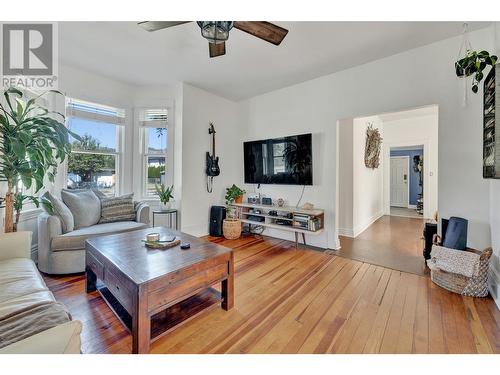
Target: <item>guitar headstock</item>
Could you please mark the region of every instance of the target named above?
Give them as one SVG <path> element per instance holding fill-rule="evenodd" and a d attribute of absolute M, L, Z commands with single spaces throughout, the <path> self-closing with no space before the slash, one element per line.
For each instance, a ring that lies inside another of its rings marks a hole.
<path fill-rule="evenodd" d="M 216 133 L 213 122 L 210 122 L 209 125 L 209 131 L 208 129 L 209 134 L 214 134 Z"/>

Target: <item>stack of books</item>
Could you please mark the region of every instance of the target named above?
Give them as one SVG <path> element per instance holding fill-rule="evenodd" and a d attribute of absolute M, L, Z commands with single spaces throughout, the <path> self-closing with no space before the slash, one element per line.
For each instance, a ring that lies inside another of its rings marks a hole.
<path fill-rule="evenodd" d="M 295 213 L 294 218 L 293 226 L 302 229 L 309 230 L 309 222 L 311 218 L 309 215 L 303 214 L 296 214 Z"/>
<path fill-rule="evenodd" d="M 316 231 L 320 229 L 321 229 L 322 225 L 321 218 L 312 216 L 305 214 L 296 214 L 295 213 L 294 218 L 293 226 L 297 228 L 312 231 Z"/>

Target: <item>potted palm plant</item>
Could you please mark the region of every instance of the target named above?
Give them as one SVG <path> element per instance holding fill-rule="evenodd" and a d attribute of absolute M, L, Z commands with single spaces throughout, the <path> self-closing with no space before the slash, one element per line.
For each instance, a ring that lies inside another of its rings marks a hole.
<path fill-rule="evenodd" d="M 226 189 L 226 193 L 225 197 L 227 208 L 227 218 L 223 222 L 223 234 L 226 239 L 235 239 L 240 237 L 241 233 L 241 221 L 236 217 L 235 208 L 232 203 L 242 203 L 243 194 L 245 194 L 245 191 L 234 184 L 232 186 Z"/>
<path fill-rule="evenodd" d="M 54 182 L 58 166 L 71 151 L 70 135 L 76 139 L 81 138 L 67 129 L 64 124 L 65 120 L 64 115 L 56 112 L 52 112 L 38 104 L 37 100 L 47 93 L 42 94 L 38 97 L 27 100 L 22 92 L 15 88 L 10 88 L 4 91 L 5 105 L 0 102 L 0 182 L 6 183 L 6 192 L 4 197 L 5 213 L 5 219 L 4 228 L 5 232 L 11 232 L 16 230 L 21 210 L 25 201 L 31 201 L 37 206 L 41 203 L 50 206 L 50 202 L 42 201 L 36 194 L 42 189 L 45 176 L 50 182 Z M 25 194 L 20 187 L 20 181 L 27 191 L 33 186 L 33 195 Z M 50 90 L 59 95 L 63 95 L 59 92 Z M 14 221 L 14 210 L 16 212 Z"/>
<path fill-rule="evenodd" d="M 171 204 L 170 200 L 173 199 L 173 186 L 167 186 L 163 183 L 159 185 L 155 183 L 155 188 L 160 200 L 163 209 L 169 209 L 171 208 Z"/>

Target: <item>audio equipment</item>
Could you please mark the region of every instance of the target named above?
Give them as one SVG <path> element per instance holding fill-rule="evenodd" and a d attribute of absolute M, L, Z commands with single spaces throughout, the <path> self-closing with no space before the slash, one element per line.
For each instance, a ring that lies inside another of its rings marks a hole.
<path fill-rule="evenodd" d="M 247 200 L 249 204 L 260 204 L 260 200 L 258 195 L 250 195 Z"/>
<path fill-rule="evenodd" d="M 260 216 L 248 215 L 247 218 L 247 220 L 258 222 L 263 222 L 265 221 L 265 217 Z"/>
<path fill-rule="evenodd" d="M 272 203 L 272 198 L 267 197 L 263 197 L 262 200 L 262 204 L 265 205 L 270 205 L 271 207 Z"/>
<path fill-rule="evenodd" d="M 226 217 L 226 208 L 223 206 L 211 206 L 210 216 L 209 233 L 211 236 L 215 236 L 219 237 L 223 235 L 223 221 Z"/>

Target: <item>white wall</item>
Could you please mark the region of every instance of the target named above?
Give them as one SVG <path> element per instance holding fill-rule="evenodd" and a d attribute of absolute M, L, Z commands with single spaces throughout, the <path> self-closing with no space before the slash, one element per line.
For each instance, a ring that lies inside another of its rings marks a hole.
<path fill-rule="evenodd" d="M 375 169 L 366 168 L 364 160 L 366 137 L 366 131 L 370 122 L 378 130 L 384 139 L 383 125 L 381 119 L 377 116 L 371 116 L 352 119 L 339 120 L 338 157 L 339 178 L 338 183 L 339 194 L 338 205 L 338 234 L 350 237 L 356 237 L 383 215 L 383 159 L 381 154 L 379 167 Z"/>
<path fill-rule="evenodd" d="M 243 156 L 242 141 L 245 134 L 240 119 L 240 108 L 238 104 L 184 83 L 182 91 L 182 178 L 181 228 L 185 232 L 197 236 L 208 235 L 209 212 L 210 206 L 224 204 L 225 188 L 230 186 L 234 183 L 239 184 L 243 179 Z M 206 189 L 205 158 L 206 152 L 211 150 L 211 137 L 208 133 L 209 121 L 214 123 L 216 134 L 216 155 L 219 156 L 220 176 L 214 178 L 213 193 L 208 193 Z"/>
<path fill-rule="evenodd" d="M 384 169 L 384 208 L 385 214 L 390 214 L 390 151 L 391 147 L 408 146 L 424 145 L 424 217 L 428 219 L 434 217 L 434 212 L 438 210 L 438 110 L 436 106 L 436 113 L 422 116 L 414 116 L 391 121 L 383 121 L 384 129 L 383 152 L 384 165 L 388 167 Z M 410 168 L 412 168 L 412 162 L 410 159 Z"/>
<path fill-rule="evenodd" d="M 353 184 L 353 118 L 339 120 L 338 125 L 337 141 L 338 153 L 337 159 L 338 171 L 338 196 L 337 200 L 338 204 L 337 219 L 336 223 L 338 235 L 354 237 L 353 222 L 353 193 L 354 189 Z"/>
<path fill-rule="evenodd" d="M 369 123 L 373 124 L 373 127 L 378 129 L 383 139 L 385 136 L 385 131 L 381 119 L 377 116 L 358 118 L 353 119 L 353 237 L 357 236 L 383 215 L 383 175 L 384 165 L 381 157 L 379 167 L 375 169 L 367 168 L 364 161 L 366 137 L 366 131 Z"/>
<path fill-rule="evenodd" d="M 440 145 L 438 155 L 440 172 L 438 177 L 439 191 L 439 214 L 444 217 L 454 215 L 469 218 L 468 245 L 475 248 L 484 248 L 490 244 L 489 208 L 489 183 L 482 179 L 482 140 L 481 95 L 471 95 L 467 107 L 461 107 L 462 83 L 455 75 L 453 66 L 462 37 L 455 37 L 360 66 L 255 97 L 242 102 L 248 111 L 248 137 L 254 139 L 310 132 L 314 133 L 314 187 L 306 189 L 305 199 L 326 210 L 327 235 L 318 238 L 316 244 L 331 247 L 336 247 L 334 211 L 336 204 L 336 124 L 339 119 L 357 117 L 435 104 L 439 105 L 439 133 Z M 470 40 L 475 49 L 492 50 L 493 34 L 490 28 L 470 33 Z M 285 196 L 293 203 L 300 193 L 300 187 L 282 187 L 264 186 L 265 190 L 274 196 Z"/>

